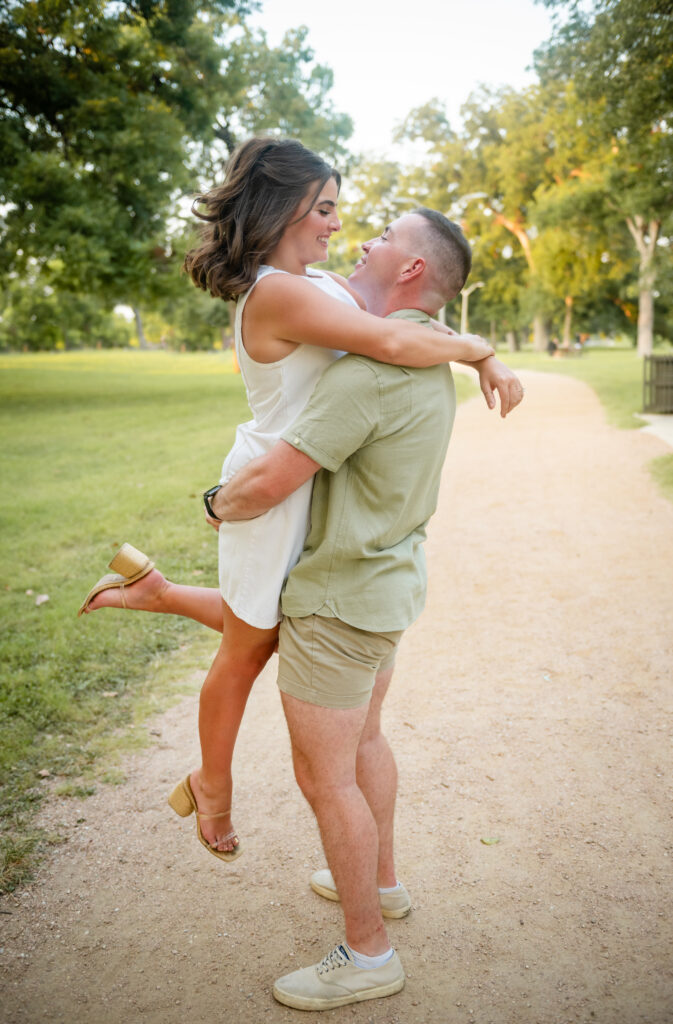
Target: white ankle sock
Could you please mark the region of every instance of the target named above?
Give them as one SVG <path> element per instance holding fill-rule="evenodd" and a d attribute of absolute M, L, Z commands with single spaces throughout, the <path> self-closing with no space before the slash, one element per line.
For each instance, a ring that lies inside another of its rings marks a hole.
<path fill-rule="evenodd" d="M 344 944 L 354 964 L 361 969 L 374 969 L 380 967 L 393 957 L 393 951 L 392 947 L 386 952 L 380 955 L 372 957 L 358 952 L 351 947 L 346 942 Z"/>
<path fill-rule="evenodd" d="M 395 886 L 391 887 L 379 887 L 378 890 L 380 894 L 385 894 L 392 893 L 398 891 L 401 887 L 401 883 L 398 881 Z"/>

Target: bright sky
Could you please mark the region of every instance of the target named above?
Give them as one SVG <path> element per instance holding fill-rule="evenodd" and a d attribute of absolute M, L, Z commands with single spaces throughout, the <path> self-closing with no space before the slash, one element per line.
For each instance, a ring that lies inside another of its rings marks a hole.
<path fill-rule="evenodd" d="M 452 126 L 458 127 L 460 106 L 480 83 L 521 88 L 536 80 L 529 70 L 534 49 L 551 35 L 550 12 L 528 0 L 408 0 L 342 0 L 328 5 L 317 0 L 263 0 L 262 11 L 251 20 L 266 31 L 269 43 L 278 46 L 286 29 L 306 25 L 309 29 L 308 41 L 318 61 L 332 68 L 335 78 L 332 94 L 335 109 L 350 114 L 356 127 L 349 146 L 353 151 L 400 158 L 392 146 L 392 130 L 414 108 L 437 96 L 445 104 Z"/>

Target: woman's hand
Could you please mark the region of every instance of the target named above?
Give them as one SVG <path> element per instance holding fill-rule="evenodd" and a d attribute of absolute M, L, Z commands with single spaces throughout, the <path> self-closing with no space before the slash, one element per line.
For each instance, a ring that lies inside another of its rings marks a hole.
<path fill-rule="evenodd" d="M 507 414 L 517 407 L 524 397 L 524 389 L 518 377 L 505 365 L 495 358 L 490 358 L 474 368 L 479 371 L 480 387 L 490 410 L 496 408 L 495 391 L 500 399 L 500 414 L 504 419 Z"/>

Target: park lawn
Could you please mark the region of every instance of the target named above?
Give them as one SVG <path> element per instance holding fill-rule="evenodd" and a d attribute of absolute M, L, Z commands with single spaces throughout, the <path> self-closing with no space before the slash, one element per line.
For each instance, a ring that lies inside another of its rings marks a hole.
<path fill-rule="evenodd" d="M 546 353 L 527 351 L 512 353 L 497 352 L 498 356 L 513 369 L 563 373 L 583 380 L 595 390 L 605 410 L 609 422 L 622 429 L 634 429 L 644 426 L 644 421 L 637 416 L 643 409 L 643 361 L 634 350 L 625 350 L 586 348 L 579 357 L 552 358 Z M 650 472 L 665 496 L 673 502 L 673 453 L 655 458 L 650 464 Z"/>
<path fill-rule="evenodd" d="M 78 619 L 75 612 L 92 583 L 107 570 L 107 561 L 125 540 L 147 552 L 170 577 L 217 586 L 216 536 L 202 521 L 201 491 L 218 480 L 223 455 L 233 440 L 235 425 L 249 415 L 241 378 L 233 372 L 230 355 L 113 351 L 0 356 L 0 421 L 3 488 L 0 503 L 3 544 L 2 584 L 0 588 L 2 672 L 0 683 L 0 806 L 3 820 L 4 886 L 9 887 L 21 878 L 21 870 L 39 837 L 31 828 L 32 810 L 41 802 L 45 788 L 74 786 L 80 792 L 90 789 L 106 760 L 101 754 L 115 730 L 132 722 L 142 698 L 150 709 L 156 703 L 152 680 L 167 657 L 177 661 L 173 678 L 185 677 L 198 652 L 205 665 L 218 640 L 197 624 L 177 618 L 107 612 Z M 37 595 L 48 595 L 49 601 L 37 606 Z M 50 772 L 47 782 L 38 772 Z"/>
<path fill-rule="evenodd" d="M 34 859 L 45 843 L 59 840 L 33 828 L 34 814 L 47 792 L 82 795 L 93 791 L 97 780 L 114 781 L 123 778 L 111 755 L 144 736 L 135 726 L 179 692 L 198 686 L 217 646 L 217 638 L 198 624 L 172 616 L 131 615 L 110 611 L 77 619 L 77 607 L 123 541 L 128 541 L 147 553 L 169 578 L 216 587 L 217 583 L 216 534 L 203 522 L 201 493 L 218 480 L 223 456 L 232 444 L 236 424 L 250 417 L 242 380 L 233 370 L 231 354 L 112 351 L 0 355 L 0 458 L 4 488 L 0 496 L 3 548 L 0 606 L 2 618 L 0 700 L 0 812 L 2 816 L 0 890 L 9 890 L 28 876 Z M 457 376 L 457 391 L 462 399 L 477 392 L 471 381 Z M 37 605 L 40 594 L 50 599 Z"/>

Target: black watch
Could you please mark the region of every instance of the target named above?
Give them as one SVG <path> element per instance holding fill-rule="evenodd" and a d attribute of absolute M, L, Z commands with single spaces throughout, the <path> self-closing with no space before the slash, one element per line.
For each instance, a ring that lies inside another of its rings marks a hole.
<path fill-rule="evenodd" d="M 204 505 L 208 516 L 220 522 L 224 521 L 214 512 L 210 503 L 210 499 L 221 489 L 222 485 L 218 484 L 205 491 L 203 494 Z"/>

